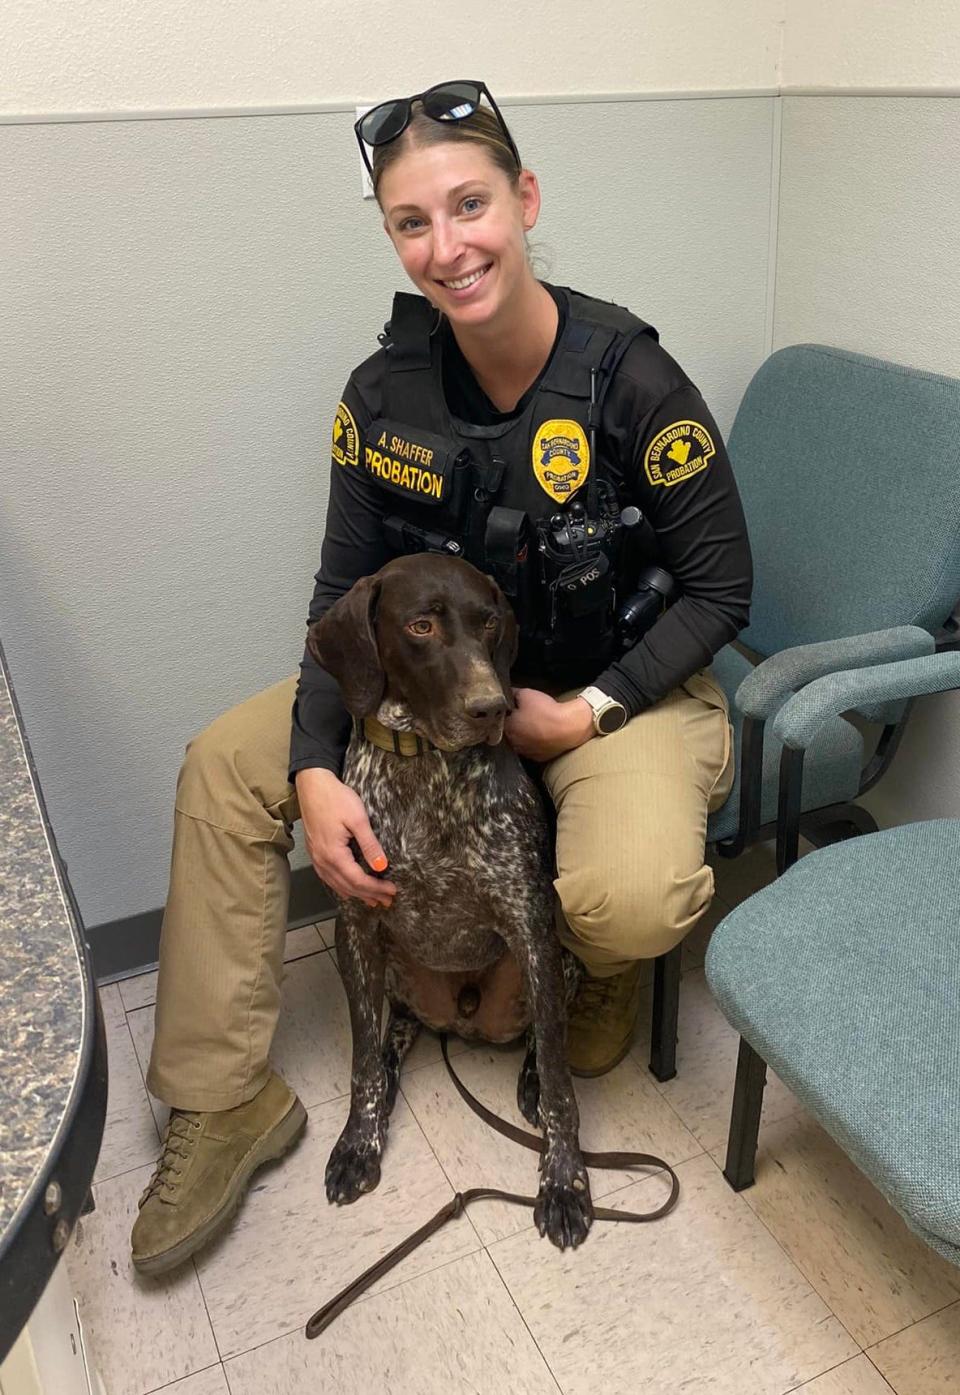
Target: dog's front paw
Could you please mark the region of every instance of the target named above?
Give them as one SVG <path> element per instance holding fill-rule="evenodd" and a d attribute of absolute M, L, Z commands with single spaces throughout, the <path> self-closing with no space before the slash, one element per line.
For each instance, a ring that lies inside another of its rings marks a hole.
<path fill-rule="evenodd" d="M 588 1175 L 578 1149 L 575 1154 L 569 1150 L 559 1150 L 553 1157 L 548 1153 L 544 1159 L 540 1186 L 534 1211 L 534 1220 L 541 1236 L 546 1235 L 558 1248 L 577 1247 L 586 1237 L 594 1218 Z"/>
<path fill-rule="evenodd" d="M 351 1203 L 364 1193 L 371 1191 L 379 1184 L 381 1174 L 380 1159 L 382 1149 L 373 1142 L 360 1140 L 344 1131 L 332 1151 L 325 1171 L 325 1187 L 329 1203 L 344 1204 Z"/>

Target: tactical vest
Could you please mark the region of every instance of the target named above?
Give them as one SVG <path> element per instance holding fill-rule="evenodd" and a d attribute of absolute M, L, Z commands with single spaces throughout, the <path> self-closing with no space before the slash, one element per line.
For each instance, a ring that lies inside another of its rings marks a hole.
<path fill-rule="evenodd" d="M 473 425 L 451 415 L 444 396 L 438 314 L 423 297 L 397 293 L 383 340 L 386 351 L 381 415 L 366 430 L 360 463 L 386 493 L 385 530 L 390 547 L 398 553 L 428 549 L 461 555 L 495 577 L 515 605 L 521 628 L 521 668 L 575 681 L 609 660 L 612 643 L 610 616 L 591 613 L 560 619 L 535 553 L 542 551 L 545 521 L 552 518 L 557 528 L 573 514 L 588 526 L 619 514 L 609 470 L 598 456 L 597 435 L 605 393 L 628 346 L 640 334 L 658 339 L 656 330 L 620 307 L 561 288 L 567 310 L 566 321 L 547 368 L 528 404 L 516 418 L 491 426 Z M 567 664 L 556 657 L 577 655 Z M 610 556 L 615 571 L 620 559 Z"/>

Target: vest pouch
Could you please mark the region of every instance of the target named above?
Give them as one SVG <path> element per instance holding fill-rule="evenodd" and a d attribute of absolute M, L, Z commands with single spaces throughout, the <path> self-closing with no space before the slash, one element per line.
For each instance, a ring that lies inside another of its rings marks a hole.
<path fill-rule="evenodd" d="M 422 519 L 427 526 L 463 535 L 470 487 L 471 458 L 460 442 L 393 420 L 378 418 L 365 432 L 362 465 L 369 477 L 392 497 L 404 517 Z"/>

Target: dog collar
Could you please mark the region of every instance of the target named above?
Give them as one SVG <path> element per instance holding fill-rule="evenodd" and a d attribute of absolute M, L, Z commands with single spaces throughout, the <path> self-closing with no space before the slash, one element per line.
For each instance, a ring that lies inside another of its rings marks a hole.
<path fill-rule="evenodd" d="M 383 750 L 403 756 L 413 756 L 425 754 L 429 749 L 434 749 L 431 743 L 416 733 L 397 731 L 387 727 L 373 717 L 367 717 L 354 719 L 354 730 L 357 735 Z"/>

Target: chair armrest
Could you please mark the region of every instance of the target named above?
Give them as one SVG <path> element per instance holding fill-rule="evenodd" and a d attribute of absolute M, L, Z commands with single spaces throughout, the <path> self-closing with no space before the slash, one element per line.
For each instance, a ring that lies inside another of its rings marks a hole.
<path fill-rule="evenodd" d="M 901 626 L 890 629 L 789 648 L 769 657 L 744 678 L 735 695 L 736 706 L 746 716 L 763 721 L 777 711 L 788 695 L 825 676 L 843 670 L 861 670 L 870 665 L 888 664 L 895 660 L 908 660 L 935 653 L 935 639 L 925 630 L 915 626 Z M 845 711 L 859 704 L 851 703 Z"/>
<path fill-rule="evenodd" d="M 960 650 L 947 652 L 830 674 L 816 679 L 789 698 L 780 709 L 773 723 L 774 734 L 787 747 L 794 750 L 807 750 L 822 724 L 831 717 L 869 704 L 900 700 L 960 688 Z"/>

